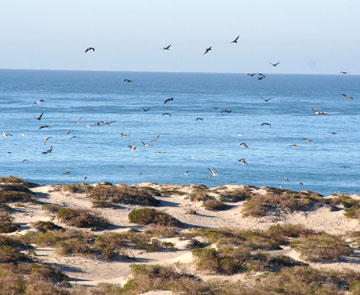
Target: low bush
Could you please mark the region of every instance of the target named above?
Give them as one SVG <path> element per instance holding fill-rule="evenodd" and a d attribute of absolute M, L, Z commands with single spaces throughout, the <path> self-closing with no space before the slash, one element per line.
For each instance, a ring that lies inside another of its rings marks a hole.
<path fill-rule="evenodd" d="M 101 229 L 105 228 L 109 226 L 109 222 L 104 218 L 87 210 L 83 209 L 62 208 L 57 211 L 57 217 L 63 222 L 67 225 L 82 228 L 91 228 L 95 230 L 97 229 Z"/>
<path fill-rule="evenodd" d="M 7 183 L 16 184 L 25 184 L 25 181 L 22 179 L 16 176 L 9 176 L 7 177 L 0 177 L 0 183 L 5 183 L 9 184 Z"/>
<path fill-rule="evenodd" d="M 34 201 L 34 198 L 32 193 L 31 192 L 24 184 L 20 183 L 15 183 L 17 184 L 0 184 L 0 203 L 6 203 L 23 202 L 27 202 Z"/>
<path fill-rule="evenodd" d="M 220 195 L 222 200 L 228 202 L 237 202 L 244 201 L 251 198 L 255 194 L 248 188 L 245 188 L 241 189 L 237 189 L 227 192 L 221 193 Z"/>
<path fill-rule="evenodd" d="M 17 224 L 13 222 L 13 217 L 8 214 L 7 212 L 1 211 L 0 212 L 0 233 L 10 233 L 16 231 L 20 226 Z"/>
<path fill-rule="evenodd" d="M 80 183 L 76 184 L 71 184 L 61 185 L 61 188 L 63 192 L 76 193 L 85 193 L 90 191 L 95 188 L 94 187 L 88 184 L 84 183 Z"/>
<path fill-rule="evenodd" d="M 0 263 L 18 263 L 21 261 L 25 261 L 30 259 L 24 254 L 20 252 L 18 248 L 11 246 L 1 245 L 0 248 Z"/>
<path fill-rule="evenodd" d="M 88 197 L 93 200 L 93 204 L 97 207 L 110 207 L 119 204 L 128 204 L 148 206 L 158 206 L 160 203 L 160 201 L 153 197 L 152 192 L 146 189 L 139 188 L 126 186 L 121 186 L 117 187 L 106 185 L 100 185 L 87 192 Z"/>
<path fill-rule="evenodd" d="M 302 238 L 295 240 L 290 243 L 290 246 L 294 248 L 301 253 L 301 256 L 305 259 L 309 261 L 321 262 L 334 261 L 340 261 L 345 256 L 351 255 L 353 252 L 349 245 L 340 237 L 324 233 L 319 235 L 315 235 L 307 238 Z"/>
<path fill-rule="evenodd" d="M 55 231 L 64 230 L 64 228 L 57 225 L 52 222 L 48 221 L 38 221 L 33 223 L 32 222 L 32 226 L 42 232 L 52 231 L 57 230 Z"/>
<path fill-rule="evenodd" d="M 203 206 L 206 210 L 213 211 L 217 211 L 229 209 L 229 205 L 228 207 L 227 205 L 222 203 L 222 201 L 215 199 L 211 199 L 203 201 Z"/>
<path fill-rule="evenodd" d="M 139 209 L 131 211 L 128 215 L 128 217 L 130 222 L 142 225 L 146 225 L 151 224 L 170 227 L 183 227 L 183 223 L 178 220 L 170 215 L 161 211 L 155 209 L 149 208 L 142 208 L 144 209 Z"/>

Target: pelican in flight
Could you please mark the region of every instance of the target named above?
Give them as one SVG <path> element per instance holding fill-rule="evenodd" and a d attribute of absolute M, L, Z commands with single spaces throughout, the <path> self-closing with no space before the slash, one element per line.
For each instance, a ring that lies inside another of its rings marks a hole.
<path fill-rule="evenodd" d="M 37 120 L 41 120 L 42 116 L 43 116 L 44 112 L 42 112 L 39 117 L 33 117 Z"/>
<path fill-rule="evenodd" d="M 164 105 L 165 104 L 169 102 L 174 100 L 174 98 L 172 97 L 168 98 L 164 101 Z"/>
<path fill-rule="evenodd" d="M 91 51 L 95 52 L 95 48 L 93 47 L 88 47 L 85 51 L 86 54 L 88 52 Z"/>
<path fill-rule="evenodd" d="M 248 165 L 248 163 L 246 159 L 244 158 L 240 159 L 239 162 L 241 162 L 247 165 Z"/>
<path fill-rule="evenodd" d="M 312 111 L 317 115 L 328 115 L 328 113 L 326 112 L 319 111 L 313 108 L 312 107 Z"/>
<path fill-rule="evenodd" d="M 305 140 L 314 145 L 315 144 L 311 139 L 307 138 L 303 138 L 303 140 Z"/>
<path fill-rule="evenodd" d="M 248 149 L 249 148 L 247 144 L 247 143 L 244 142 L 239 144 L 242 146 L 243 146 Z"/>
<path fill-rule="evenodd" d="M 171 44 L 163 48 L 163 50 L 170 50 Z"/>
<path fill-rule="evenodd" d="M 238 43 L 239 36 L 237 36 L 234 40 L 229 43 Z"/>
<path fill-rule="evenodd" d="M 49 146 L 51 147 L 46 151 L 42 152 L 42 154 L 48 154 L 52 152 L 53 148 L 53 146 Z"/>
<path fill-rule="evenodd" d="M 129 145 L 128 147 L 129 147 L 131 151 L 135 151 L 136 150 L 136 146 Z"/>
<path fill-rule="evenodd" d="M 274 63 L 270 62 L 271 65 L 275 67 L 281 63 L 279 62 Z"/>
<path fill-rule="evenodd" d="M 147 112 L 152 108 L 150 107 L 146 109 L 143 107 L 142 108 L 144 112 Z"/>
<path fill-rule="evenodd" d="M 48 137 L 44 139 L 44 145 L 46 145 L 48 140 L 52 138 L 53 137 Z"/>
<path fill-rule="evenodd" d="M 271 129 L 271 124 L 266 122 L 265 122 L 260 125 L 262 126 L 269 126 Z"/>
<path fill-rule="evenodd" d="M 211 45 L 208 49 L 207 47 L 204 53 L 204 55 L 208 53 L 208 52 L 212 50 L 212 49 Z"/>
<path fill-rule="evenodd" d="M 349 99 L 353 99 L 353 97 L 346 94 L 341 94 L 344 98 Z"/>
<path fill-rule="evenodd" d="M 167 116 L 171 117 L 171 113 L 166 112 L 162 114 L 162 116 L 169 115 Z"/>
<path fill-rule="evenodd" d="M 32 103 L 35 104 L 40 104 L 41 102 L 45 102 L 43 101 L 45 100 L 42 99 L 38 100 Z"/>
<path fill-rule="evenodd" d="M 210 168 L 208 168 L 209 172 L 210 170 L 211 176 L 212 177 L 218 176 L 218 171 L 215 169 L 213 170 Z"/>
<path fill-rule="evenodd" d="M 4 137 L 14 136 L 12 134 L 8 133 L 7 134 L 4 130 L 2 134 Z"/>

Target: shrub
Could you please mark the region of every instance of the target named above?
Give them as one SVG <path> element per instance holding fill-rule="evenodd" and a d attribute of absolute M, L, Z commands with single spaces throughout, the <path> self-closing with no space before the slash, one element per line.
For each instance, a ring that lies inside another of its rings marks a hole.
<path fill-rule="evenodd" d="M 64 192 L 75 193 L 83 193 L 88 192 L 94 188 L 90 185 L 85 183 L 79 183 L 77 184 L 71 184 L 61 185 L 61 187 Z"/>
<path fill-rule="evenodd" d="M 224 201 L 231 202 L 235 202 L 244 201 L 251 198 L 254 195 L 249 188 L 245 188 L 241 189 L 236 189 L 229 192 L 221 193 L 221 199 Z"/>
<path fill-rule="evenodd" d="M 25 184 L 25 181 L 22 179 L 18 177 L 14 176 L 9 176 L 7 177 L 0 177 L 0 183 L 12 183 L 12 184 L 16 183 Z"/>
<path fill-rule="evenodd" d="M 88 197 L 91 198 L 95 206 L 100 207 L 108 207 L 113 206 L 117 204 L 133 204 L 147 206 L 158 206 L 160 203 L 160 201 L 153 197 L 151 192 L 148 190 L 140 188 L 124 186 L 117 187 L 111 186 L 105 186 L 101 185 L 96 187 L 92 190 L 88 192 Z"/>
<path fill-rule="evenodd" d="M 48 221 L 38 221 L 33 223 L 32 222 L 32 226 L 42 232 L 44 232 L 56 230 L 56 231 L 60 230 L 64 230 L 64 228 L 57 225 L 52 222 Z"/>
<path fill-rule="evenodd" d="M 31 192 L 24 184 L 20 183 L 15 183 L 17 184 L 0 184 L 0 203 L 24 202 L 29 202 L 34 200 Z"/>
<path fill-rule="evenodd" d="M 28 259 L 26 255 L 20 252 L 18 248 L 11 246 L 1 245 L 0 248 L 0 263 L 17 263 L 21 261 L 24 261 Z"/>
<path fill-rule="evenodd" d="M 142 208 L 144 209 L 139 209 L 131 211 L 128 215 L 129 221 L 133 223 L 144 225 L 153 224 L 162 226 L 179 227 L 183 227 L 183 225 L 180 221 L 166 213 L 160 211 L 155 209 L 149 208 Z"/>
<path fill-rule="evenodd" d="M 305 259 L 309 261 L 317 261 L 321 262 L 332 261 L 337 261 L 341 260 L 344 256 L 351 255 L 353 252 L 348 244 L 345 242 L 340 237 L 324 233 L 324 234 L 317 235 L 306 238 L 302 238 L 295 240 L 290 243 L 290 246 L 301 252 L 301 256 Z"/>
<path fill-rule="evenodd" d="M 225 204 L 224 204 L 220 201 L 216 199 L 211 199 L 203 201 L 203 206 L 206 210 L 215 211 L 221 210 L 225 210 L 229 208 L 230 207 Z"/>
<path fill-rule="evenodd" d="M 316 234 L 317 232 L 313 230 L 305 228 L 303 225 L 299 224 L 294 225 L 292 224 L 285 224 L 281 225 L 277 224 L 278 225 L 274 225 L 270 226 L 267 232 L 270 236 L 275 237 L 278 239 L 283 239 L 288 237 L 293 238 L 304 237 L 308 237 Z"/>
<path fill-rule="evenodd" d="M 214 199 L 215 198 L 207 194 L 207 189 L 200 189 L 196 188 L 191 192 L 189 196 L 192 202 L 193 201 L 205 201 L 210 199 Z"/>
<path fill-rule="evenodd" d="M 13 217 L 12 217 L 6 212 L 1 212 L 0 210 L 0 233 L 10 233 L 16 231 L 19 227 L 19 225 L 13 222 Z"/>
<path fill-rule="evenodd" d="M 73 226 L 81 228 L 87 228 L 100 229 L 105 228 L 109 226 L 109 222 L 104 218 L 90 212 L 90 211 L 83 209 L 62 208 L 57 211 L 57 216 L 61 221 L 70 226 Z"/>

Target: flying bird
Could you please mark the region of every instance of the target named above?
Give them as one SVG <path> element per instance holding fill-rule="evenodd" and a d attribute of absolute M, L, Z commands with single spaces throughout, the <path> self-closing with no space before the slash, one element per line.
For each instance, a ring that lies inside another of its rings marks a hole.
<path fill-rule="evenodd" d="M 39 127 L 39 129 L 52 128 L 48 125 L 43 125 Z"/>
<path fill-rule="evenodd" d="M 345 94 L 341 94 L 344 98 L 349 99 L 353 99 L 353 97 Z"/>
<path fill-rule="evenodd" d="M 43 116 L 44 112 L 42 112 L 39 117 L 33 117 L 37 120 L 41 120 L 42 116 Z"/>
<path fill-rule="evenodd" d="M 107 126 L 111 127 L 111 123 L 115 122 L 117 121 L 108 121 L 110 122 L 105 121 L 101 121 L 102 124 L 105 125 L 109 125 Z"/>
<path fill-rule="evenodd" d="M 280 64 L 280 62 L 274 63 L 272 63 L 270 62 L 271 65 L 275 67 Z"/>
<path fill-rule="evenodd" d="M 79 124 L 82 118 L 81 116 L 79 119 L 75 121 L 75 124 Z"/>
<path fill-rule="evenodd" d="M 163 50 L 170 50 L 171 44 L 163 48 Z"/>
<path fill-rule="evenodd" d="M 248 163 L 245 158 L 243 158 L 238 161 L 241 162 L 247 165 L 248 165 Z"/>
<path fill-rule="evenodd" d="M 41 104 L 39 103 L 44 102 L 44 100 L 42 99 L 39 100 L 32 103 L 35 104 Z"/>
<path fill-rule="evenodd" d="M 225 110 L 221 110 L 221 113 L 230 113 L 233 111 L 231 110 L 223 109 Z"/>
<path fill-rule="evenodd" d="M 67 171 L 61 174 L 62 175 L 68 175 L 73 171 Z"/>
<path fill-rule="evenodd" d="M 328 115 L 328 113 L 326 112 L 319 111 L 313 108 L 312 107 L 312 111 L 317 115 Z"/>
<path fill-rule="evenodd" d="M 288 182 L 289 182 L 289 178 L 288 177 L 284 177 L 284 180 Z"/>
<path fill-rule="evenodd" d="M 121 132 L 121 137 L 127 137 L 128 135 L 129 134 L 125 134 Z"/>
<path fill-rule="evenodd" d="M 256 73 L 248 73 L 247 75 L 252 77 L 255 76 Z"/>
<path fill-rule="evenodd" d="M 129 147 L 131 151 L 135 151 L 136 150 L 136 146 L 129 145 L 128 147 Z"/>
<path fill-rule="evenodd" d="M 142 143 L 144 147 L 148 147 L 151 146 L 143 141 L 140 142 Z"/>
<path fill-rule="evenodd" d="M 210 171 L 211 175 L 210 177 L 213 177 L 218 176 L 218 171 L 215 169 L 213 170 L 210 168 L 207 169 Z"/>
<path fill-rule="evenodd" d="M 229 43 L 238 43 L 239 36 L 237 36 L 234 40 Z"/>
<path fill-rule="evenodd" d="M 131 83 L 134 81 L 132 80 L 130 80 L 126 78 L 126 79 L 123 80 L 124 82 Z"/>
<path fill-rule="evenodd" d="M 269 126 L 271 129 L 271 125 L 272 124 L 268 123 L 265 122 L 260 125 L 262 126 Z"/>
<path fill-rule="evenodd" d="M 162 116 L 169 115 L 167 116 L 171 117 L 171 113 L 166 112 L 162 114 Z"/>
<path fill-rule="evenodd" d="M 150 107 L 146 109 L 143 107 L 142 108 L 144 112 L 147 112 L 152 108 Z"/>
<path fill-rule="evenodd" d="M 70 134 L 72 132 L 70 130 L 66 130 L 65 132 L 66 134 Z"/>
<path fill-rule="evenodd" d="M 296 144 L 291 144 L 290 147 L 298 147 L 298 145 Z"/>
<path fill-rule="evenodd" d="M 155 142 L 157 142 L 160 136 L 159 134 L 158 136 L 157 136 L 152 140 Z"/>
<path fill-rule="evenodd" d="M 345 71 L 341 71 L 340 74 L 344 74 L 344 75 L 349 73 Z"/>
<path fill-rule="evenodd" d="M 91 51 L 95 52 L 95 48 L 91 47 L 88 47 L 85 51 L 86 54 L 88 52 Z"/>
<path fill-rule="evenodd" d="M 48 137 L 44 139 L 44 145 L 46 145 L 48 140 L 52 138 L 53 137 Z"/>
<path fill-rule="evenodd" d="M 189 174 L 189 170 L 188 170 L 184 172 L 184 176 L 185 174 L 186 176 Z"/>
<path fill-rule="evenodd" d="M 4 130 L 2 134 L 4 137 L 13 136 L 12 134 L 8 133 L 7 134 Z"/>
<path fill-rule="evenodd" d="M 204 53 L 204 55 L 208 53 L 208 52 L 212 50 L 212 49 L 211 45 L 208 49 L 207 47 Z"/>
<path fill-rule="evenodd" d="M 42 152 L 42 154 L 48 154 L 52 152 L 53 148 L 53 146 L 49 146 L 51 147 L 46 151 Z"/>
<path fill-rule="evenodd" d="M 164 105 L 165 104 L 169 102 L 174 100 L 174 98 L 172 97 L 168 98 L 164 101 Z"/>
<path fill-rule="evenodd" d="M 73 136 L 68 139 L 70 140 L 77 138 L 80 138 L 77 136 Z"/>
<path fill-rule="evenodd" d="M 266 76 L 263 74 L 259 73 L 257 79 L 260 80 L 264 79 Z"/>
<path fill-rule="evenodd" d="M 203 118 L 202 117 L 198 117 L 198 119 L 197 117 L 195 121 L 203 121 Z"/>
<path fill-rule="evenodd" d="M 307 138 L 303 138 L 303 140 L 305 140 L 314 145 L 315 144 L 311 139 Z"/>
<path fill-rule="evenodd" d="M 247 144 L 247 143 L 244 142 L 239 144 L 242 146 L 243 146 L 248 149 L 249 148 Z"/>
<path fill-rule="evenodd" d="M 274 98 L 266 98 L 262 97 L 262 99 L 266 102 L 267 102 L 273 99 Z"/>

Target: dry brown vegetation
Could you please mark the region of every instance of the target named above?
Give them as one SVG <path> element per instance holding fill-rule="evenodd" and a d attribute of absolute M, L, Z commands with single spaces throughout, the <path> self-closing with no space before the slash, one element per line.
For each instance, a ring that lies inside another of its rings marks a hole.
<path fill-rule="evenodd" d="M 146 225 L 151 224 L 170 227 L 183 227 L 183 225 L 180 221 L 166 213 L 155 209 L 149 208 L 142 208 L 144 209 L 139 209 L 131 211 L 128 215 L 129 220 L 130 222 L 142 225 Z"/>

